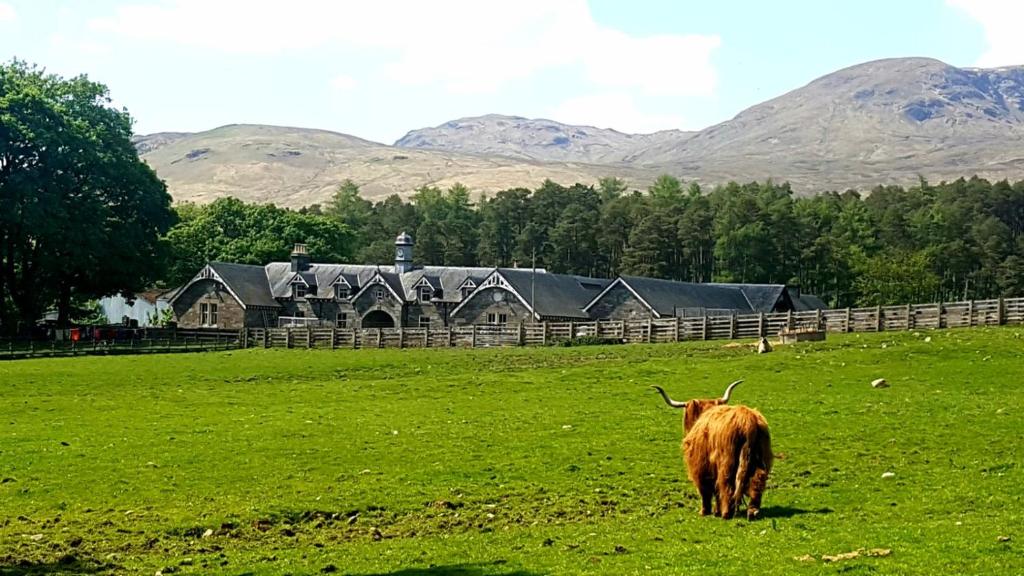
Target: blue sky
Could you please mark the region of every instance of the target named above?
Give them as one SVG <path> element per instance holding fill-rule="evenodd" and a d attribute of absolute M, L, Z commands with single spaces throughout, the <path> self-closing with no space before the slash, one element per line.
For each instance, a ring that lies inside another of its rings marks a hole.
<path fill-rule="evenodd" d="M 21 58 L 65 76 L 83 73 L 108 85 L 116 102 L 132 112 L 138 132 L 206 130 L 228 123 L 258 123 L 323 128 L 390 143 L 410 130 L 473 114 L 502 113 L 643 132 L 672 128 L 699 129 L 728 119 L 749 106 L 784 93 L 839 68 L 882 57 L 929 56 L 957 66 L 1000 66 L 1024 64 L 1024 37 L 1014 27 L 1024 19 L 1024 2 L 1001 0 L 720 1 L 522 0 L 513 3 L 482 0 L 384 0 L 356 2 L 329 0 L 0 0 L 0 59 Z"/>

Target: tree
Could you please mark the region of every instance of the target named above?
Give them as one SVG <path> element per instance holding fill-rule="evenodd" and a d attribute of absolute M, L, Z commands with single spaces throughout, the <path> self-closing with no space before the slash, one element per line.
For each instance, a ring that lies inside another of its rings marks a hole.
<path fill-rule="evenodd" d="M 345 225 L 333 218 L 283 209 L 270 204 L 248 204 L 233 198 L 221 198 L 206 206 L 186 204 L 178 207 L 180 222 L 170 230 L 166 238 L 172 251 L 168 269 L 168 281 L 172 286 L 184 283 L 209 261 L 224 261 L 258 265 L 287 259 L 295 243 L 305 243 L 312 257 L 325 262 L 340 262 L 351 261 L 353 254 L 353 236 Z"/>
<path fill-rule="evenodd" d="M 107 88 L 83 76 L 65 79 L 19 61 L 0 66 L 0 324 L 5 332 L 30 328 L 48 306 L 57 306 L 59 324 L 69 323 L 73 301 L 141 290 L 161 275 L 166 249 L 160 238 L 175 221 L 165 186 L 145 163 L 141 162 L 131 141 L 131 118 L 127 111 L 113 109 Z"/>

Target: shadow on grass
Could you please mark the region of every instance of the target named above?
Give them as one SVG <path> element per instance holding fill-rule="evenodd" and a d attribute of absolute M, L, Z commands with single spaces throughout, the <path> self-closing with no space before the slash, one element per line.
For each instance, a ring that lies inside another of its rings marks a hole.
<path fill-rule="evenodd" d="M 484 564 L 464 564 L 418 568 L 407 568 L 385 573 L 363 574 L 358 576 L 539 576 L 541 574 L 522 570 L 514 570 L 502 571 L 503 562 Z M 356 576 L 354 573 L 346 576 Z"/>
<path fill-rule="evenodd" d="M 39 562 L 24 560 L 12 562 L 10 558 L 0 559 L 0 576 L 43 576 L 76 575 L 108 573 L 113 567 L 88 559 L 80 559 L 70 556 L 66 556 L 55 562 Z"/>
<path fill-rule="evenodd" d="M 825 507 L 814 510 L 805 509 L 786 506 L 774 506 L 762 508 L 760 512 L 760 518 L 790 518 L 796 516 L 812 514 L 830 514 L 835 510 Z"/>

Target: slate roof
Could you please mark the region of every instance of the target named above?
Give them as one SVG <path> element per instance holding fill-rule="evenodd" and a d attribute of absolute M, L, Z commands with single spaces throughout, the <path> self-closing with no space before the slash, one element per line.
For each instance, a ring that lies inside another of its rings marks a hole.
<path fill-rule="evenodd" d="M 780 299 L 788 299 L 788 293 L 785 285 L 779 284 L 751 284 L 729 283 L 719 283 L 711 285 L 719 286 L 737 288 L 743 292 L 749 302 L 751 309 L 755 312 L 761 312 L 768 313 L 772 312 Z"/>
<path fill-rule="evenodd" d="M 803 311 L 823 309 L 823 310 L 828 308 L 826 304 L 817 296 L 810 294 L 802 294 L 790 289 L 789 294 L 794 306 L 794 311 Z"/>
<path fill-rule="evenodd" d="M 703 309 L 735 311 L 741 313 L 749 313 L 755 311 L 741 289 L 731 286 L 683 282 L 632 276 L 621 276 L 622 280 L 661 316 L 673 317 L 679 309 Z"/>
<path fill-rule="evenodd" d="M 587 304 L 612 282 L 612 280 L 541 272 L 534 274 L 532 270 L 516 268 L 512 269 L 503 268 L 497 270 L 529 304 L 531 297 L 531 283 L 533 283 L 534 312 L 543 317 L 555 317 L 589 319 L 589 315 L 582 310 Z"/>
<path fill-rule="evenodd" d="M 495 269 L 480 267 L 461 267 L 425 266 L 410 271 L 401 275 L 401 280 L 407 300 L 417 300 L 417 295 L 414 286 L 425 277 L 435 289 L 440 288 L 441 292 L 440 300 L 448 302 L 458 302 L 462 300 L 459 288 L 467 278 L 472 279 L 477 286 Z"/>
<path fill-rule="evenodd" d="M 258 306 L 275 308 L 280 306 L 271 293 L 264 267 L 260 266 L 218 262 L 211 262 L 210 266 L 220 277 L 229 288 L 242 302 L 244 306 Z"/>

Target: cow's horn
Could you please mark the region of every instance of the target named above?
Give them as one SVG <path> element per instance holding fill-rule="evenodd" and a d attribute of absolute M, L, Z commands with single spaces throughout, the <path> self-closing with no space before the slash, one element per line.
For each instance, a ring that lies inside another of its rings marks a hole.
<path fill-rule="evenodd" d="M 685 408 L 687 404 L 686 402 L 679 402 L 671 399 L 667 394 L 660 386 L 652 385 L 651 387 L 658 391 L 664 399 L 666 403 L 670 406 L 674 408 Z"/>
<path fill-rule="evenodd" d="M 722 398 L 723 403 L 727 403 L 729 400 L 732 392 L 734 388 L 744 381 L 742 379 L 733 382 L 728 386 Z"/>

